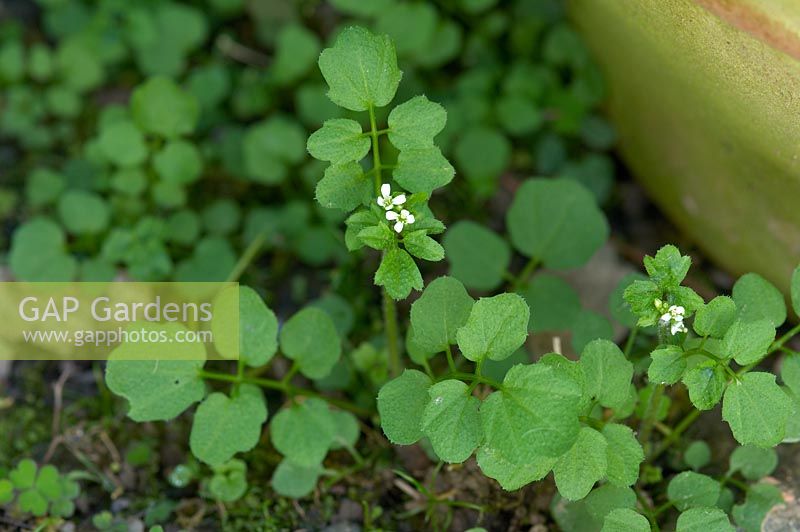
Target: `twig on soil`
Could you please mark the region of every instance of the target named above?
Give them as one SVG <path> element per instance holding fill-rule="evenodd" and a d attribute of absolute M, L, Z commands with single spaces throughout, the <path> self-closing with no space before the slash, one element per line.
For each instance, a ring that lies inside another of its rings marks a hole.
<path fill-rule="evenodd" d="M 269 64 L 270 60 L 268 56 L 241 44 L 236 42 L 231 36 L 222 34 L 216 40 L 216 47 L 225 55 L 236 61 L 252 66 L 261 68 L 265 67 Z"/>

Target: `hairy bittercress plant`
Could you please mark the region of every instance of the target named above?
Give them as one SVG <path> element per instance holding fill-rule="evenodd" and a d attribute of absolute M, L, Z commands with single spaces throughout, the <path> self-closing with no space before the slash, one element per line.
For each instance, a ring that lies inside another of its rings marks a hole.
<path fill-rule="evenodd" d="M 530 179 L 521 184 L 505 218 L 509 239 L 471 222 L 458 222 L 445 238 L 444 248 L 430 237 L 445 230 L 428 208 L 430 194 L 453 179 L 453 169 L 432 141 L 445 124 L 445 109 L 420 95 L 392 109 L 382 129 L 375 110 L 391 104 L 401 78 L 392 41 L 359 28 L 347 28 L 318 60 L 333 102 L 353 112 L 366 113 L 367 129 L 351 118 L 330 119 L 308 139 L 308 152 L 329 164 L 315 191 L 320 204 L 347 212 L 345 240 L 351 252 L 367 246 L 382 253 L 374 280 L 384 291 L 384 324 L 392 381 L 371 365 L 380 352 L 368 341 L 349 353 L 350 362 L 378 386 L 377 407 L 383 432 L 395 445 L 411 445 L 425 438 L 443 463 L 462 463 L 474 455 L 482 472 L 510 491 L 553 474 L 561 499 L 553 505 L 553 515 L 564 530 L 652 530 L 674 506 L 680 531 L 710 525 L 712 530 L 732 530 L 728 514 L 744 529 L 754 530 L 780 495 L 768 484 L 747 485 L 775 469 L 774 445 L 800 440 L 800 354 L 785 347 L 800 326 L 775 339 L 787 315 L 782 295 L 763 278 L 751 273 L 737 281 L 731 297 L 720 296 L 707 303 L 683 283 L 692 262 L 672 245 L 645 259 L 646 276 L 629 282 L 612 313 L 633 328 L 623 350 L 613 342 L 605 319 L 581 309 L 577 295 L 559 278 L 546 273 L 531 277 L 540 265 L 555 270 L 582 267 L 608 238 L 608 224 L 589 191 L 568 179 Z M 311 492 L 321 476 L 340 477 L 322 464 L 330 450 L 347 449 L 359 468 L 366 463 L 354 447 L 361 433 L 355 415 L 370 416 L 371 410 L 292 384 L 296 373 L 317 382 L 332 374 L 342 354 L 342 339 L 329 313 L 309 305 L 281 324 L 252 288 L 240 288 L 238 293 L 241 337 L 234 337 L 225 308 L 235 300 L 226 291 L 216 300 L 213 325 L 216 350 L 224 356 L 237 346 L 241 356 L 235 374 L 212 371 L 201 361 L 126 361 L 128 345 L 118 348 L 108 362 L 107 385 L 130 402 L 129 416 L 138 421 L 170 420 L 198 402 L 189 443 L 193 454 L 215 471 L 210 492 L 222 502 L 241 497 L 246 468 L 234 455 L 256 447 L 268 418 L 272 445 L 284 456 L 271 481 L 279 494 L 299 498 Z M 719 479 L 698 472 L 709 464 L 711 450 L 704 441 L 683 445 L 681 435 L 701 413 L 722 401 L 722 415 L 739 444 L 726 475 Z M 405 350 L 418 369 L 402 369 L 400 330 L 394 302 L 424 287 L 416 260 L 441 261 L 447 249 L 452 275 L 432 280 L 411 307 Z M 570 330 L 577 361 L 557 352 L 544 354 L 531 364 L 524 347 L 530 332 Z M 673 405 L 666 393 L 681 381 L 694 408 L 672 428 Z M 292 365 L 281 381 L 258 376 L 279 351 Z M 780 387 L 773 374 L 754 370 L 767 355 L 785 352 Z M 283 392 L 290 400 L 277 413 L 268 414 L 262 388 Z M 681 472 L 664 479 L 662 454 L 671 452 Z M 508 292 L 475 300 L 466 289 L 495 290 L 507 280 Z M 794 311 L 800 314 L 800 268 L 791 281 Z M 528 260 L 516 276 L 509 272 L 513 249 Z M 395 165 L 382 156 L 385 138 L 400 152 Z M 228 393 L 206 389 L 211 381 L 232 385 Z M 747 494 L 744 503 L 735 506 L 735 488 Z"/>

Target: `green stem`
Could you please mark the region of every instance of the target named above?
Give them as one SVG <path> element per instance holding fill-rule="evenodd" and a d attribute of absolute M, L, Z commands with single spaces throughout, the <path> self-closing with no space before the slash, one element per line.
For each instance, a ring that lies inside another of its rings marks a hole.
<path fill-rule="evenodd" d="M 246 249 L 231 272 L 226 280 L 228 283 L 237 281 L 255 258 L 266 240 L 267 232 L 265 231 L 256 236 Z"/>
<path fill-rule="evenodd" d="M 503 390 L 503 384 L 494 380 L 486 377 L 478 376 L 474 375 L 476 374 L 470 373 L 456 372 L 454 371 L 442 377 L 439 381 L 444 380 L 451 378 L 454 378 L 487 384 L 499 390 Z"/>
<path fill-rule="evenodd" d="M 635 342 L 636 337 L 639 330 L 638 326 L 634 326 L 630 331 L 624 349 L 624 354 L 626 358 L 629 358 L 630 353 Z"/>
<path fill-rule="evenodd" d="M 380 194 L 380 189 L 382 182 L 380 153 L 379 142 L 379 138 L 374 107 L 370 104 L 368 109 L 370 122 L 370 135 L 372 139 L 373 163 L 375 185 L 374 187 L 376 196 Z"/>
<path fill-rule="evenodd" d="M 660 404 L 665 391 L 665 386 L 658 383 L 650 396 L 646 412 L 641 424 L 639 437 L 640 441 L 647 451 L 652 430 L 656 420 Z"/>
<path fill-rule="evenodd" d="M 395 377 L 399 375 L 402 369 L 401 364 L 399 348 L 399 328 L 397 318 L 397 311 L 395 302 L 384 288 L 383 291 L 383 304 L 384 322 L 389 360 L 389 367 L 391 375 Z"/>
<path fill-rule="evenodd" d="M 655 460 L 675 442 L 679 440 L 682 435 L 696 420 L 700 415 L 702 411 L 694 409 L 685 416 L 672 431 L 662 442 L 650 458 L 651 461 Z"/>
<path fill-rule="evenodd" d="M 768 355 L 773 353 L 783 347 L 785 343 L 792 339 L 795 335 L 800 334 L 800 323 L 783 335 L 773 343 L 769 351 L 768 350 Z"/>
<path fill-rule="evenodd" d="M 656 532 L 660 531 L 653 508 L 641 494 L 638 490 L 635 490 L 636 497 L 638 501 L 642 507 L 642 511 L 649 521 L 651 526 L 651 530 Z"/>
<path fill-rule="evenodd" d="M 511 287 L 511 291 L 515 291 L 519 288 L 527 283 L 529 278 L 539 265 L 539 260 L 533 256 L 527 263 L 519 274 L 515 279 Z"/>
<path fill-rule="evenodd" d="M 289 395 L 300 395 L 319 398 L 324 400 L 333 405 L 353 413 L 362 417 L 369 417 L 373 412 L 347 401 L 335 398 L 327 397 L 315 391 L 297 387 L 277 380 L 235 375 L 204 370 L 200 370 L 198 374 L 201 378 L 226 382 L 254 384 L 269 389 L 281 391 Z"/>
<path fill-rule="evenodd" d="M 446 349 L 446 355 L 449 368 L 452 373 L 456 373 L 457 369 L 454 361 L 451 348 L 449 344 L 447 344 Z"/>

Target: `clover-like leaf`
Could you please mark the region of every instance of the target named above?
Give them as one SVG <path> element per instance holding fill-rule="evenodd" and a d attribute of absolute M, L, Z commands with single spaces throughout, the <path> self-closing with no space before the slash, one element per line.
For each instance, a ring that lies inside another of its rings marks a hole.
<path fill-rule="evenodd" d="M 431 146 L 422 148 L 411 148 L 401 151 L 398 160 L 397 165 L 392 174 L 396 182 L 405 189 L 413 193 L 420 192 L 429 193 L 436 189 L 446 185 L 454 178 L 455 170 L 437 147 Z"/>
<path fill-rule="evenodd" d="M 676 528 L 676 532 L 734 532 L 734 528 L 731 524 L 726 513 L 718 508 L 710 507 L 696 507 L 691 508 L 680 514 L 677 521 Z"/>
<path fill-rule="evenodd" d="M 423 373 L 415 370 L 405 370 L 401 375 L 385 384 L 379 392 L 377 400 L 378 411 L 380 415 L 383 432 L 392 443 L 400 445 L 410 445 L 417 442 L 423 436 L 422 427 L 422 421 L 426 406 L 430 400 L 428 391 L 432 384 L 429 377 Z"/>
<path fill-rule="evenodd" d="M 674 384 L 680 380 L 687 366 L 683 350 L 678 346 L 671 345 L 655 350 L 651 353 L 652 362 L 648 368 L 648 377 L 651 383 Z"/>
<path fill-rule="evenodd" d="M 747 322 L 738 320 L 733 323 L 725 334 L 722 343 L 722 351 L 726 358 L 733 358 L 739 364 L 743 366 L 758 362 L 766 355 L 775 338 L 776 332 L 774 327 L 770 321 L 764 318 Z"/>
<path fill-rule="evenodd" d="M 447 112 L 440 104 L 430 101 L 424 96 L 417 96 L 395 107 L 388 116 L 389 139 L 400 151 L 415 148 L 423 148 L 432 146 L 434 137 L 441 132 L 447 122 Z"/>
<path fill-rule="evenodd" d="M 288 459 L 284 459 L 279 463 L 274 472 L 271 480 L 271 484 L 274 490 L 279 494 L 287 497 L 296 498 L 304 497 L 312 492 L 324 468 L 317 464 L 310 466 L 301 466 Z"/>
<path fill-rule="evenodd" d="M 208 488 L 212 496 L 216 499 L 223 502 L 232 502 L 238 500 L 246 493 L 248 485 L 246 476 L 247 468 L 245 461 L 234 459 L 226 463 L 214 467 L 214 474 L 208 484 Z"/>
<path fill-rule="evenodd" d="M 786 430 L 787 421 L 793 410 L 790 398 L 786 395 L 776 383 L 774 375 L 760 372 L 750 372 L 742 376 L 740 380 L 729 385 L 725 393 L 722 410 L 722 418 L 727 421 L 736 440 L 743 445 L 755 445 L 761 447 L 773 447 L 783 440 Z"/>
<path fill-rule="evenodd" d="M 516 294 L 506 293 L 489 298 L 482 298 L 473 305 L 466 324 L 458 330 L 456 337 L 460 349 L 464 357 L 475 362 L 485 359 L 502 360 L 513 354 L 526 340 L 528 333 L 528 323 L 530 316 L 530 310 L 523 298 Z"/>
<path fill-rule="evenodd" d="M 98 143 L 103 155 L 110 161 L 118 166 L 127 167 L 137 166 L 146 160 L 148 152 L 142 132 L 130 121 L 123 119 L 105 125 L 101 128 Z"/>
<path fill-rule="evenodd" d="M 299 404 L 295 404 L 280 411 L 273 419 L 270 425 L 271 436 L 274 447 L 289 460 L 298 466 L 311 467 L 321 464 L 335 438 L 336 428 L 328 406 L 324 400 L 316 398 L 310 398 Z"/>
<path fill-rule="evenodd" d="M 700 410 L 708 410 L 714 407 L 721 399 L 726 385 L 726 375 L 723 369 L 713 361 L 708 361 L 700 364 L 686 371 L 682 377 L 682 381 L 687 388 L 689 393 L 689 397 L 693 405 Z"/>
<path fill-rule="evenodd" d="M 502 390 L 492 393 L 481 405 L 480 413 L 485 437 L 485 447 L 489 454 L 497 454 L 513 464 L 540 463 L 542 458 L 557 458 L 569 450 L 577 439 L 580 427 L 577 417 L 581 391 L 576 383 L 549 366 L 537 364 L 533 365 L 518 365 L 511 368 L 504 379 Z"/>
<path fill-rule="evenodd" d="M 651 526 L 646 517 L 631 509 L 625 508 L 618 508 L 609 512 L 606 516 L 603 522 L 603 526 L 600 532 L 647 532 L 651 530 Z"/>
<path fill-rule="evenodd" d="M 360 123 L 347 119 L 332 119 L 325 122 L 322 128 L 313 133 L 309 138 L 307 144 L 308 151 L 314 158 L 336 164 L 342 164 L 348 162 L 357 162 L 364 158 L 369 151 L 371 143 L 370 137 L 364 134 Z"/>
<path fill-rule="evenodd" d="M 710 477 L 691 471 L 685 471 L 675 476 L 669 483 L 667 493 L 670 501 L 674 503 L 677 508 L 682 511 L 694 507 L 713 507 L 718 500 L 721 488 L 719 482 Z"/>
<path fill-rule="evenodd" d="M 663 289 L 679 286 L 687 274 L 691 265 L 691 257 L 682 255 L 678 248 L 672 245 L 666 245 L 658 250 L 654 258 L 648 255 L 644 259 L 644 266 L 651 280 Z"/>
<path fill-rule="evenodd" d="M 218 466 L 228 461 L 237 453 L 251 450 L 259 441 L 263 423 L 267 420 L 267 409 L 261 390 L 253 385 L 241 384 L 231 397 L 219 392 L 210 394 L 199 406 L 195 414 L 190 439 L 190 447 L 193 455 L 202 461 L 212 466 Z"/>
<path fill-rule="evenodd" d="M 283 326 L 280 332 L 280 344 L 283 354 L 297 363 L 301 373 L 310 379 L 319 379 L 328 375 L 340 358 L 341 352 L 341 342 L 334 324 L 329 315 L 320 309 L 312 307 L 307 307 L 294 315 Z"/>
<path fill-rule="evenodd" d="M 732 299 L 726 296 L 717 296 L 697 311 L 693 326 L 696 333 L 701 336 L 708 336 L 717 338 L 723 337 L 735 320 L 736 314 L 736 305 Z"/>
<path fill-rule="evenodd" d="M 737 318 L 743 321 L 748 322 L 766 319 L 777 329 L 786 319 L 787 313 L 784 295 L 771 283 L 756 273 L 748 273 L 739 278 L 732 289 L 732 296 L 737 308 Z"/>
<path fill-rule="evenodd" d="M 701 440 L 697 440 L 689 444 L 684 452 L 683 458 L 687 465 L 694 470 L 698 470 L 707 465 L 711 459 L 711 450 L 707 443 Z"/>
<path fill-rule="evenodd" d="M 322 179 L 317 183 L 315 192 L 317 201 L 326 208 L 334 208 L 348 212 L 365 203 L 372 197 L 372 182 L 365 175 L 363 170 L 359 164 L 353 161 L 337 165 L 331 165 L 326 169 Z"/>
<path fill-rule="evenodd" d="M 734 506 L 732 512 L 735 523 L 743 530 L 747 532 L 758 532 L 762 530 L 762 524 L 769 511 L 775 506 L 784 502 L 781 491 L 778 486 L 766 483 L 760 483 L 751 486 L 748 488 L 745 502 Z"/>
<path fill-rule="evenodd" d="M 450 227 L 444 236 L 442 243 L 450 266 L 450 275 L 458 279 L 468 287 L 480 290 L 491 290 L 498 287 L 502 282 L 511 260 L 511 251 L 508 243 L 495 233 L 479 224 L 471 221 L 460 221 Z"/>
<path fill-rule="evenodd" d="M 547 267 L 557 269 L 572 268 L 584 265 L 606 241 L 609 231 L 608 223 L 588 190 L 571 180 L 563 179 L 533 179 L 525 182 L 520 186 L 508 211 L 506 220 L 514 247 L 525 256 L 536 258 Z"/>
<path fill-rule="evenodd" d="M 89 192 L 77 190 L 69 190 L 59 198 L 58 207 L 59 215 L 68 232 L 76 235 L 97 234 L 105 230 L 109 223 L 111 213 L 107 204 L 99 195 Z"/>
<path fill-rule="evenodd" d="M 110 354 L 106 369 L 106 384 L 112 392 L 127 399 L 130 405 L 128 416 L 136 421 L 170 420 L 204 397 L 206 390 L 205 385 L 199 373 L 205 362 L 205 353 L 203 345 L 199 343 L 180 343 L 164 344 L 169 346 L 169 357 L 162 360 L 141 360 L 148 357 L 143 351 L 148 344 L 123 343 Z M 141 326 L 156 331 L 168 331 L 171 337 L 183 327 L 176 324 L 145 324 Z"/>
<path fill-rule="evenodd" d="M 737 447 L 730 456 L 729 474 L 738 471 L 748 480 L 755 481 L 769 475 L 774 471 L 778 464 L 778 456 L 776 452 L 773 448 L 766 448 L 748 445 Z"/>
<path fill-rule="evenodd" d="M 633 364 L 627 360 L 622 352 L 614 343 L 607 340 L 600 339 L 590 342 L 581 353 L 580 364 L 586 377 L 587 392 L 590 396 L 595 397 L 600 404 L 609 408 L 619 409 L 628 399 L 628 392 L 633 373 Z"/>
<path fill-rule="evenodd" d="M 153 156 L 153 168 L 161 179 L 167 182 L 179 184 L 189 184 L 194 182 L 200 177 L 203 167 L 203 161 L 199 150 L 195 145 L 184 140 L 174 140 L 167 143 L 165 147 Z"/>
<path fill-rule="evenodd" d="M 639 476 L 639 468 L 645 457 L 643 450 L 633 431 L 627 426 L 614 423 L 607 423 L 602 430 L 602 434 L 607 442 L 607 462 L 606 477 L 611 484 L 621 487 L 631 486 L 636 482 Z"/>
<path fill-rule="evenodd" d="M 11 270 L 16 278 L 21 281 L 40 282 L 49 282 L 68 281 L 73 279 L 77 271 L 77 261 L 66 252 L 66 238 L 60 227 L 47 218 L 39 217 L 30 220 L 17 228 L 13 236 L 8 260 Z"/>
<path fill-rule="evenodd" d="M 253 289 L 245 286 L 224 289 L 215 300 L 211 326 L 216 349 L 224 357 L 230 358 L 235 353 L 250 366 L 255 367 L 262 366 L 268 363 L 277 351 L 278 322 L 276 316 Z M 230 322 L 237 319 L 236 323 Z"/>
<path fill-rule="evenodd" d="M 184 91 L 171 79 L 159 76 L 151 78 L 134 90 L 131 99 L 131 113 L 135 122 L 143 131 L 167 138 L 173 138 L 191 133 L 194 129 L 199 115 L 199 106 L 195 97 L 191 94 Z"/>
<path fill-rule="evenodd" d="M 434 262 L 442 260 L 445 256 L 445 252 L 442 246 L 428 235 L 426 230 L 418 230 L 405 233 L 403 240 L 403 244 L 406 250 L 412 255 L 420 259 Z"/>
<path fill-rule="evenodd" d="M 323 51 L 319 58 L 319 67 L 329 87 L 328 97 L 336 104 L 354 111 L 365 111 L 372 107 L 383 107 L 393 99 L 403 73 L 398 69 L 395 48 L 390 38 L 386 35 L 378 36 L 361 27 L 347 27 L 340 33 L 334 46 Z"/>
<path fill-rule="evenodd" d="M 466 323 L 474 303 L 462 284 L 456 279 L 449 277 L 440 277 L 429 284 L 423 292 L 422 296 L 412 304 L 410 313 L 412 326 L 414 330 L 414 342 L 425 351 L 435 353 L 444 351 L 448 345 L 455 344 L 457 331 Z"/>
<path fill-rule="evenodd" d="M 374 277 L 374 281 L 377 286 L 383 286 L 391 298 L 397 300 L 406 299 L 412 290 L 423 290 L 423 281 L 420 272 L 413 258 L 405 250 L 394 248 L 386 252 Z"/>
<path fill-rule="evenodd" d="M 589 427 L 582 427 L 574 444 L 556 463 L 553 468 L 556 485 L 560 494 L 568 500 L 576 500 L 583 499 L 591 490 L 594 484 L 605 476 L 607 468 L 607 442 L 601 433 Z"/>
<path fill-rule="evenodd" d="M 480 401 L 469 393 L 467 385 L 463 381 L 450 379 L 435 384 L 428 389 L 430 400 L 424 409 L 421 425 L 422 431 L 429 439 L 437 456 L 447 463 L 461 463 L 471 456 L 482 440 L 482 429 L 478 410 Z"/>

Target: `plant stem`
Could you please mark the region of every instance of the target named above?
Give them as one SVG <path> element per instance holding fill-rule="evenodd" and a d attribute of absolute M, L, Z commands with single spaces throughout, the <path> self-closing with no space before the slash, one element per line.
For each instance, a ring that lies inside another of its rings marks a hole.
<path fill-rule="evenodd" d="M 475 375 L 471 373 L 456 372 L 452 372 L 444 376 L 439 380 L 445 380 L 451 378 L 455 378 L 477 382 L 489 385 L 495 388 L 495 389 L 502 390 L 503 386 L 502 384 L 489 378 Z"/>
<path fill-rule="evenodd" d="M 656 421 L 657 416 L 661 401 L 664 395 L 665 387 L 663 384 L 657 384 L 655 388 L 650 396 L 646 412 L 641 424 L 639 437 L 640 441 L 646 450 L 646 455 L 649 446 L 649 442 L 653 427 Z"/>
<path fill-rule="evenodd" d="M 785 343 L 792 339 L 795 336 L 800 333 L 800 323 L 783 335 L 773 343 L 769 351 L 768 350 L 768 355 L 773 353 L 783 347 Z"/>
<path fill-rule="evenodd" d="M 666 437 L 652 455 L 649 459 L 652 461 L 659 457 L 664 452 L 676 441 L 680 438 L 684 431 L 688 429 L 700 415 L 702 411 L 694 409 L 685 416 L 672 431 L 671 434 Z"/>
<path fill-rule="evenodd" d="M 394 377 L 398 376 L 402 370 L 401 365 L 399 347 L 399 329 L 398 325 L 396 305 L 394 301 L 389 295 L 385 288 L 383 290 L 383 306 L 384 322 L 389 360 L 389 364 L 390 374 Z"/>
<path fill-rule="evenodd" d="M 449 368 L 452 373 L 456 373 L 457 369 L 454 361 L 451 348 L 449 344 L 446 347 L 446 355 Z"/>
<path fill-rule="evenodd" d="M 516 278 L 514 280 L 511 287 L 511 291 L 515 291 L 523 285 L 527 283 L 530 276 L 535 271 L 539 264 L 539 260 L 533 256 L 527 263 Z"/>
<path fill-rule="evenodd" d="M 629 358 L 630 353 L 635 342 L 636 337 L 639 330 L 638 326 L 634 326 L 630 331 L 624 348 L 624 354 L 626 359 Z"/>
<path fill-rule="evenodd" d="M 388 354 L 388 364 L 390 373 L 393 377 L 399 375 L 401 368 L 399 345 L 399 330 L 397 318 L 396 304 L 384 287 L 382 292 L 384 324 Z M 382 183 L 382 167 L 380 154 L 379 135 L 388 130 L 378 130 L 374 108 L 370 103 L 369 107 L 370 133 L 372 140 L 374 182 L 374 191 L 376 196 L 380 194 L 380 190 Z"/>
<path fill-rule="evenodd" d="M 237 281 L 254 259 L 266 240 L 267 234 L 265 230 L 257 235 L 248 246 L 227 278 L 225 282 L 229 283 Z"/>
<path fill-rule="evenodd" d="M 379 133 L 377 127 L 375 112 L 374 107 L 370 104 L 368 109 L 370 122 L 370 135 L 372 139 L 373 163 L 375 185 L 374 187 L 376 197 L 380 192 L 380 188 L 382 183 L 381 166 L 379 143 Z"/>
<path fill-rule="evenodd" d="M 333 405 L 363 417 L 369 417 L 373 412 L 347 401 L 335 398 L 327 397 L 315 391 L 297 387 L 277 380 L 235 375 L 203 370 L 199 370 L 199 376 L 206 379 L 213 380 L 236 383 L 244 383 L 257 385 L 264 388 L 278 390 L 290 395 L 300 395 L 319 398 L 324 400 Z"/>

